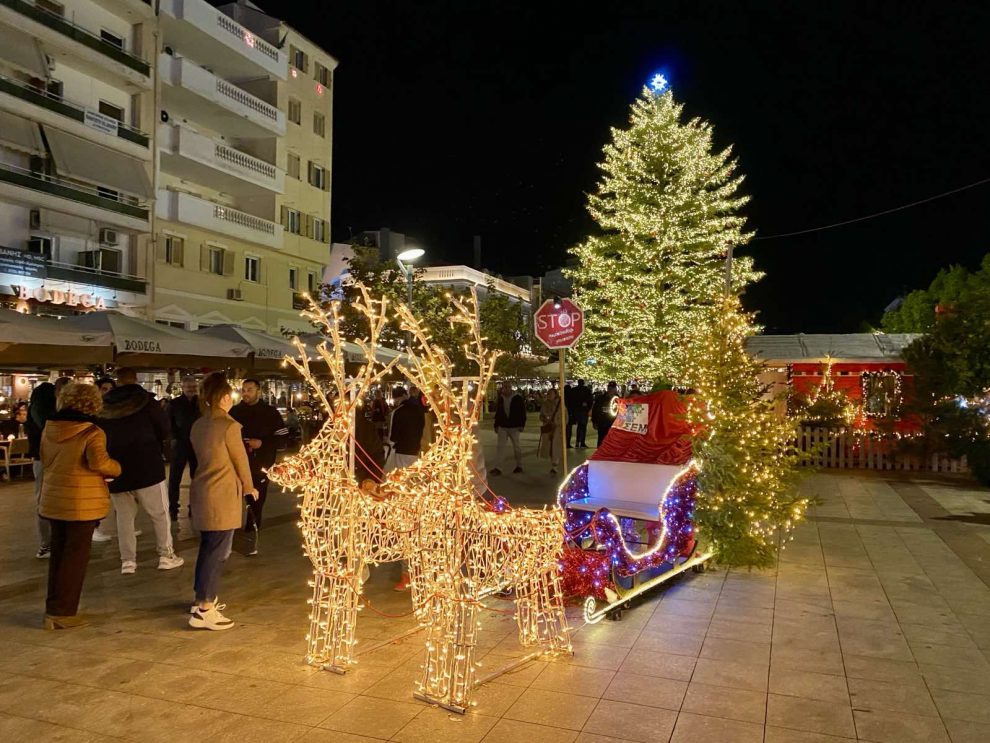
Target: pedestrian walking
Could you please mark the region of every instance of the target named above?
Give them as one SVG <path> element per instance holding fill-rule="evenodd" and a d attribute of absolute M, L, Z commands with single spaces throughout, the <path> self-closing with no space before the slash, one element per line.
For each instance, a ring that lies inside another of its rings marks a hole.
<path fill-rule="evenodd" d="M 190 440 L 198 463 L 190 488 L 190 508 L 193 528 L 200 532 L 200 544 L 196 563 L 194 583 L 195 601 L 188 624 L 196 629 L 225 630 L 234 626 L 234 622 L 222 614 L 225 605 L 217 602 L 221 576 L 230 551 L 234 532 L 242 523 L 244 497 L 257 497 L 243 437 L 242 426 L 228 414 L 233 406 L 232 389 L 223 374 L 214 372 L 204 379 L 199 394 L 201 416 L 192 425 Z"/>
<path fill-rule="evenodd" d="M 168 436 L 168 423 L 164 413 L 153 395 L 138 384 L 137 374 L 133 369 L 122 367 L 117 372 L 118 386 L 103 397 L 104 404 L 97 421 L 107 435 L 107 446 L 110 456 L 121 463 L 122 471 L 109 487 L 116 515 L 117 533 L 121 559 L 121 574 L 135 574 L 137 567 L 135 522 L 139 505 L 151 518 L 155 531 L 159 571 L 179 568 L 185 561 L 174 552 L 168 508 L 168 497 L 165 482 L 164 452 Z"/>
<path fill-rule="evenodd" d="M 569 422 L 573 419 L 576 429 L 576 447 L 582 449 L 587 448 L 586 439 L 588 421 L 593 405 L 593 396 L 590 387 L 585 385 L 585 380 L 579 379 L 576 386 L 572 391 L 572 404 L 568 411 Z M 568 434 L 568 441 L 571 439 Z"/>
<path fill-rule="evenodd" d="M 44 469 L 40 454 L 40 446 L 43 432 L 49 418 L 56 412 L 58 392 L 72 381 L 67 377 L 59 377 L 54 384 L 47 382 L 39 384 L 32 392 L 29 402 L 28 419 L 25 425 L 34 479 L 34 490 L 36 521 L 36 528 L 39 546 L 35 556 L 39 559 L 46 559 L 50 556 L 51 530 L 49 521 L 40 515 L 40 499 L 43 485 Z"/>
<path fill-rule="evenodd" d="M 185 468 L 189 468 L 190 478 L 195 474 L 196 462 L 190 441 L 191 427 L 200 414 L 197 394 L 198 384 L 194 376 L 184 376 L 181 383 L 181 394 L 169 401 L 168 416 L 172 438 L 171 460 L 169 469 L 168 490 L 169 513 L 172 521 L 177 521 L 180 508 L 180 487 Z"/>
<path fill-rule="evenodd" d="M 562 446 L 561 441 L 561 421 L 560 417 L 563 413 L 561 406 L 561 401 L 556 389 L 551 389 L 542 403 L 540 411 L 541 428 L 538 455 L 542 458 L 547 458 L 551 460 L 551 474 L 557 474 L 561 463 Z"/>
<path fill-rule="evenodd" d="M 248 379 L 243 382 L 241 390 L 241 401 L 230 410 L 230 417 L 242 425 L 243 443 L 247 451 L 256 497 L 246 499 L 247 515 L 244 527 L 244 533 L 247 540 L 247 554 L 252 556 L 258 554 L 258 548 L 263 509 L 267 495 L 268 483 L 267 469 L 275 463 L 278 449 L 285 449 L 288 433 L 288 428 L 277 409 L 262 399 L 260 382 L 254 379 Z"/>
<path fill-rule="evenodd" d="M 592 413 L 592 422 L 597 432 L 597 446 L 601 446 L 615 419 L 616 413 L 613 408 L 614 402 L 618 395 L 618 384 L 614 381 L 610 381 L 605 391 L 598 393 L 594 399 Z"/>
<path fill-rule="evenodd" d="M 426 423 L 426 413 L 418 394 L 414 396 L 409 395 L 404 387 L 398 385 L 391 391 L 395 408 L 391 414 L 388 437 L 392 448 L 392 469 L 408 467 L 415 463 L 420 457 L 424 430 Z M 402 562 L 402 571 L 399 582 L 392 588 L 396 591 L 406 591 L 410 586 L 411 581 L 406 562 Z"/>
<path fill-rule="evenodd" d="M 510 381 L 504 381 L 496 404 L 494 426 L 497 436 L 496 466 L 491 469 L 491 475 L 501 475 L 506 453 L 506 444 L 511 442 L 515 464 L 513 473 L 522 473 L 522 451 L 520 443 L 520 435 L 525 425 L 527 415 L 525 402 L 522 396 L 515 391 Z"/>
<path fill-rule="evenodd" d="M 106 479 L 117 477 L 121 472 L 121 466 L 108 455 L 104 432 L 95 424 L 93 416 L 99 412 L 103 402 L 98 389 L 93 385 L 69 383 L 62 386 L 57 402 L 57 409 L 47 419 L 40 441 L 40 456 L 44 473 L 38 514 L 49 523 L 51 537 L 49 570 L 44 625 L 48 630 L 67 629 L 84 626 L 88 623 L 78 615 L 78 608 L 90 555 L 92 534 L 99 520 L 108 514 L 110 499 Z"/>

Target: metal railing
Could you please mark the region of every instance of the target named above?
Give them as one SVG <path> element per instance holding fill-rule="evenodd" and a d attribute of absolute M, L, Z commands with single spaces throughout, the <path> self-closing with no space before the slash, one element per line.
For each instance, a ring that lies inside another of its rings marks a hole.
<path fill-rule="evenodd" d="M 0 74 L 0 91 L 68 117 L 79 122 L 85 122 L 85 114 L 87 110 L 92 111 L 85 106 L 25 82 Z M 118 121 L 117 136 L 128 141 L 147 147 L 149 143 L 149 136 L 140 130 Z"/>
<path fill-rule="evenodd" d="M 276 178 L 277 170 L 275 166 L 271 164 L 235 149 L 221 144 L 215 144 L 215 157 L 219 160 L 241 169 L 247 170 L 272 180 Z"/>
<path fill-rule="evenodd" d="M 147 221 L 149 212 L 143 202 L 133 197 L 121 194 L 113 195 L 108 189 L 88 186 L 47 174 L 29 170 L 0 162 L 0 181 L 65 198 L 71 200 L 110 210 Z"/>
<path fill-rule="evenodd" d="M 277 62 L 279 57 L 278 50 L 274 47 L 246 30 L 239 24 L 222 13 L 217 10 L 217 22 L 219 27 L 223 30 L 237 37 L 248 46 L 259 51 L 266 56 Z"/>
<path fill-rule="evenodd" d="M 145 76 L 150 75 L 150 64 L 133 53 L 128 52 L 62 16 L 23 0 L 0 0 L 0 6 L 7 7 L 78 42 L 119 62 Z"/>
<path fill-rule="evenodd" d="M 143 277 L 74 264 L 46 259 L 46 273 L 48 278 L 55 280 L 74 281 L 127 291 L 132 291 L 142 293 L 146 291 L 147 280 Z"/>

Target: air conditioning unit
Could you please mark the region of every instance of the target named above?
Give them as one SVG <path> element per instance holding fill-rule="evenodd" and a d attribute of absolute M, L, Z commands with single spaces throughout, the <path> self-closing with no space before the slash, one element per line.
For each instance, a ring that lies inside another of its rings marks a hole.
<path fill-rule="evenodd" d="M 40 209 L 31 209 L 29 213 L 29 225 L 30 229 L 41 229 L 41 214 Z"/>
<path fill-rule="evenodd" d="M 228 300 L 243 301 L 243 293 L 241 289 L 237 288 L 232 288 L 227 290 L 227 296 Z"/>
<path fill-rule="evenodd" d="M 26 241 L 26 251 L 32 254 L 50 258 L 52 254 L 53 241 L 51 237 L 46 237 L 34 236 Z"/>
<path fill-rule="evenodd" d="M 101 228 L 99 232 L 99 241 L 101 245 L 113 246 L 117 246 L 119 243 L 118 233 L 114 229 L 108 228 Z"/>

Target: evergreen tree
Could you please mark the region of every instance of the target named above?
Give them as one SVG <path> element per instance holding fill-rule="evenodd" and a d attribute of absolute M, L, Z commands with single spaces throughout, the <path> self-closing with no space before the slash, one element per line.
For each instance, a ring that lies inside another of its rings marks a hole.
<path fill-rule="evenodd" d="M 585 333 L 576 353 L 581 375 L 596 379 L 662 379 L 675 384 L 683 381 L 686 362 L 691 352 L 682 341 L 688 331 L 709 320 L 711 305 L 724 292 L 727 251 L 750 240 L 738 211 L 749 199 L 739 194 L 741 181 L 730 149 L 713 152 L 711 125 L 697 118 L 682 123 L 682 105 L 676 104 L 670 91 L 658 93 L 646 88 L 632 106 L 629 128 L 612 130 L 612 142 L 604 147 L 603 176 L 596 193 L 588 196 L 588 210 L 603 231 L 572 249 L 580 265 L 567 271 L 586 314 Z M 738 292 L 758 277 L 748 256 L 732 261 L 732 285 Z"/>
<path fill-rule="evenodd" d="M 708 309 L 709 318 L 688 335 L 690 351 L 686 375 L 694 391 L 689 401 L 689 416 L 700 431 L 694 440 L 693 454 L 701 464 L 695 519 L 703 539 L 714 549 L 718 561 L 728 565 L 766 567 L 774 562 L 778 538 L 785 539 L 793 526 L 802 519 L 809 501 L 797 489 L 800 455 L 795 449 L 796 421 L 778 416 L 759 378 L 764 366 L 745 351 L 745 340 L 753 331 L 750 318 L 740 310 L 738 299 L 730 294 Z"/>

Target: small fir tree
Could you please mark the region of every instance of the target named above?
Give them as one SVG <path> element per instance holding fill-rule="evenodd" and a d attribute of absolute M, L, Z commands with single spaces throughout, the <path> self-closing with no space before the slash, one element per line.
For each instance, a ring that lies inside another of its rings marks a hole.
<path fill-rule="evenodd" d="M 596 379 L 662 379 L 681 383 L 690 351 L 682 341 L 688 332 L 710 319 L 710 308 L 721 296 L 726 280 L 725 258 L 729 249 L 746 243 L 752 235 L 743 231 L 744 219 L 738 212 L 749 198 L 738 194 L 742 176 L 737 175 L 730 148 L 714 153 L 711 125 L 697 118 L 682 123 L 682 105 L 676 104 L 670 91 L 658 93 L 646 88 L 632 106 L 629 127 L 612 130 L 612 142 L 604 147 L 603 178 L 588 200 L 588 210 L 603 231 L 572 249 L 579 266 L 566 271 L 586 312 L 585 333 L 575 355 L 581 375 Z M 740 290 L 758 277 L 748 256 L 732 261 L 731 284 Z"/>

